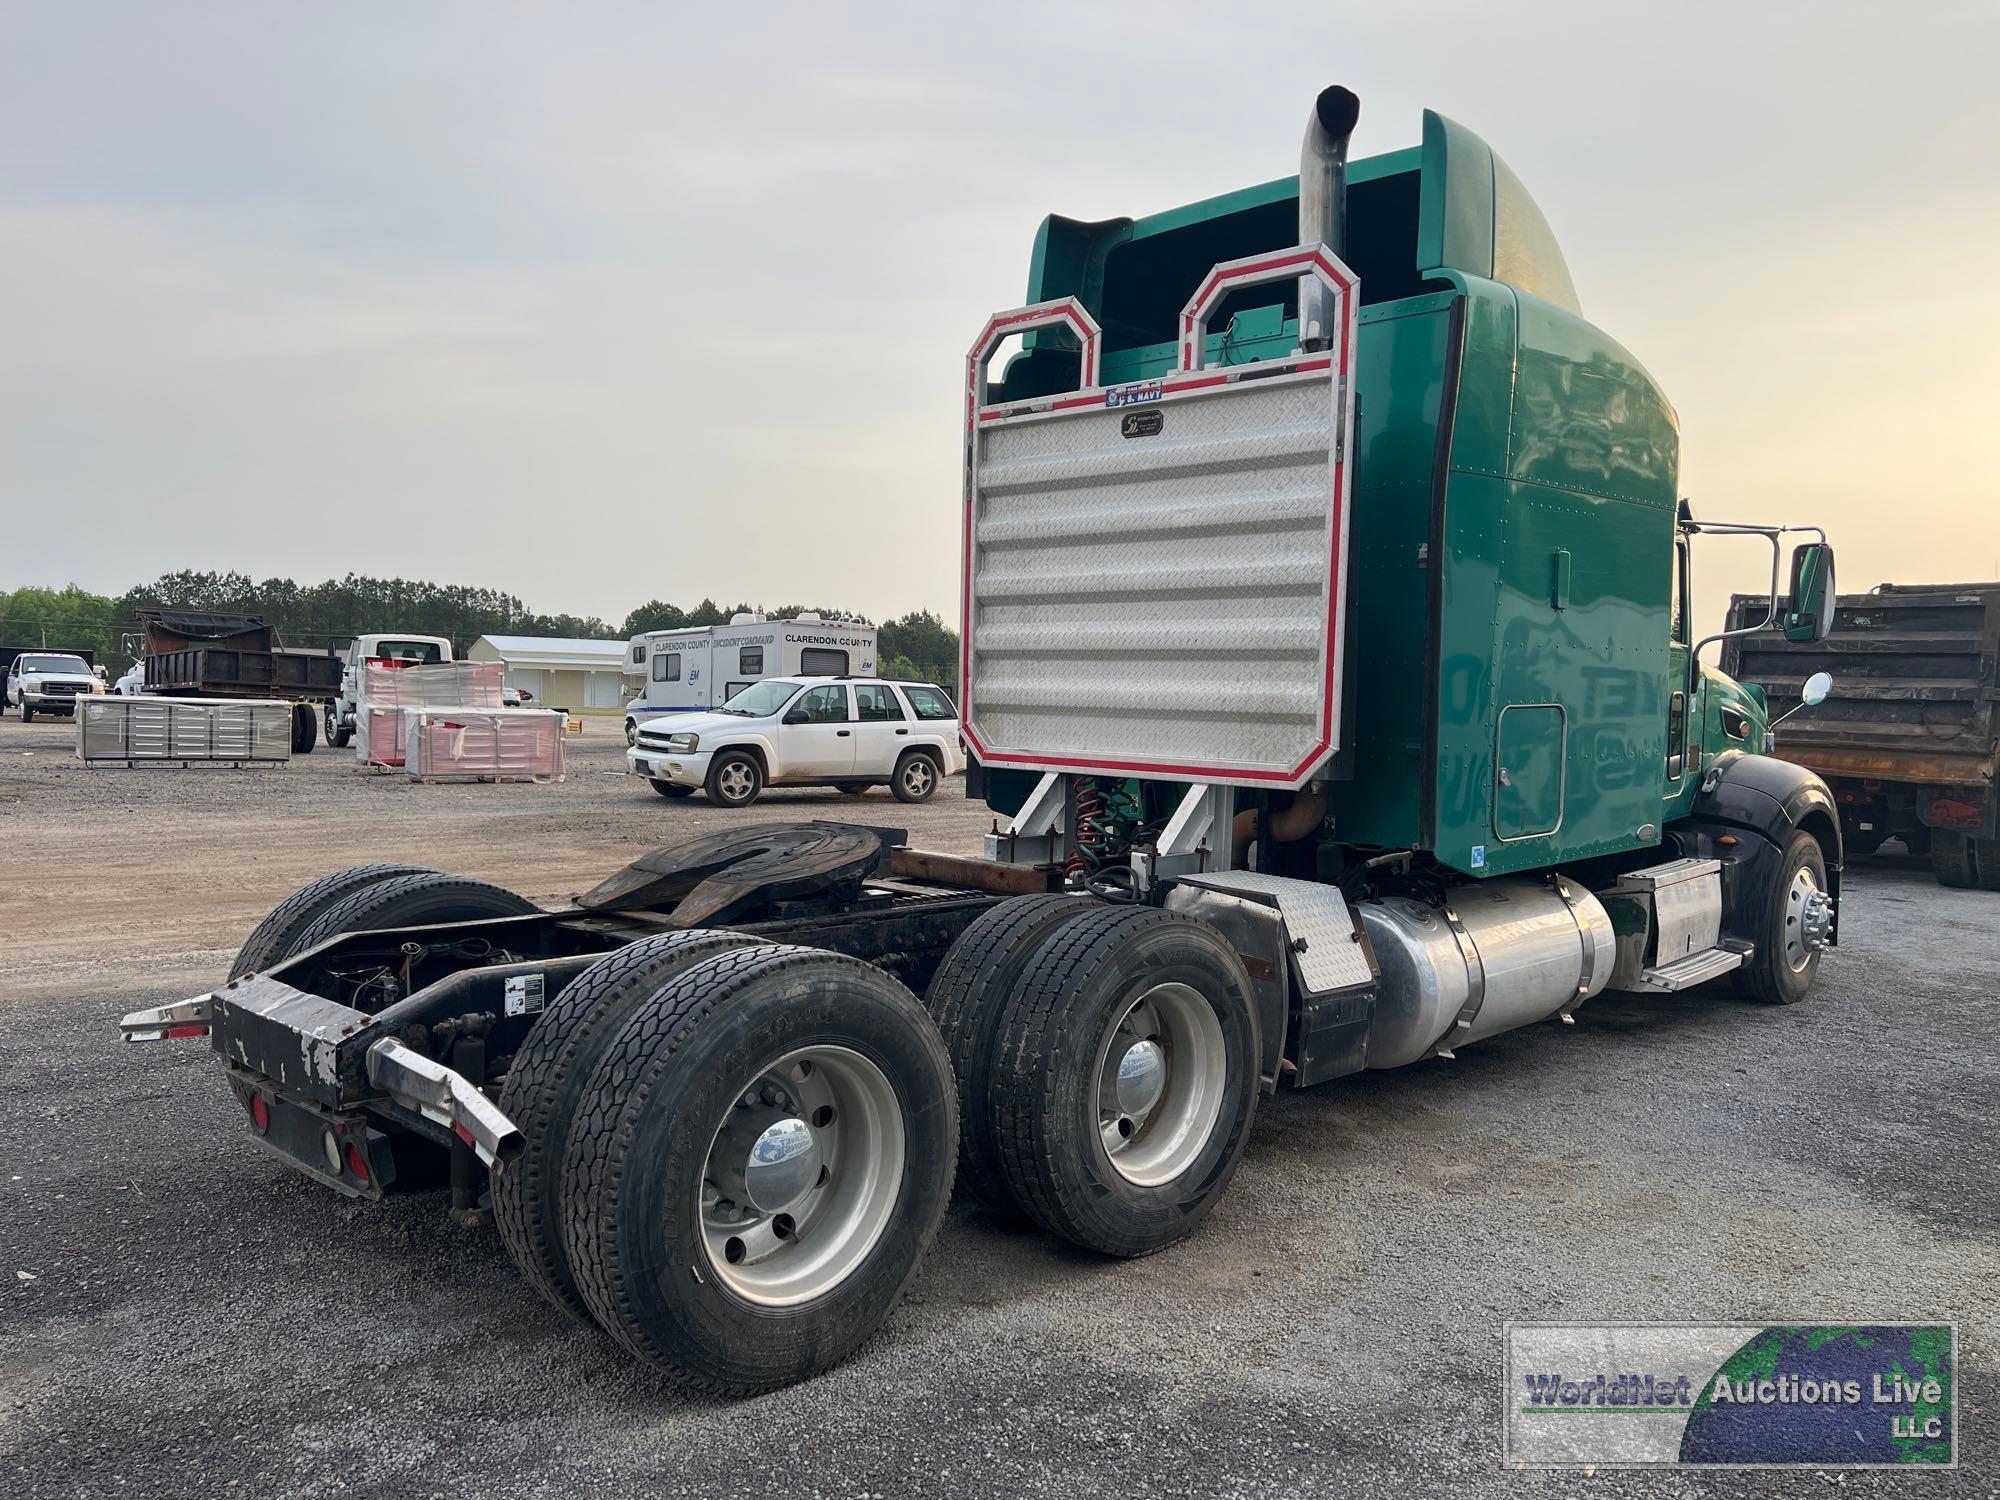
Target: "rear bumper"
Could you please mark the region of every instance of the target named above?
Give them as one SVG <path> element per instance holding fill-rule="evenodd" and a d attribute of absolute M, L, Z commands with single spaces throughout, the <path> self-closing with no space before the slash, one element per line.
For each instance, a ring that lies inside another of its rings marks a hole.
<path fill-rule="evenodd" d="M 228 1083 L 245 1111 L 253 1140 L 284 1162 L 348 1197 L 375 1200 L 397 1180 L 395 1152 L 391 1138 L 362 1110 L 333 1110 L 277 1085 L 272 1079 L 237 1065 L 224 1062 Z"/>

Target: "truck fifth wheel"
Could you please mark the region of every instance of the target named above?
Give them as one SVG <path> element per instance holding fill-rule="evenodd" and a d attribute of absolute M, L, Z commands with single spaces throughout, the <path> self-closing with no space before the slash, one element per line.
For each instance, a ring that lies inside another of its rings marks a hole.
<path fill-rule="evenodd" d="M 1310 112 L 1300 174 L 1141 220 L 1045 221 L 1032 256 L 1031 304 L 990 318 L 965 361 L 961 686 L 972 788 L 997 814 L 982 859 L 912 850 L 899 833 L 825 822 L 733 830 L 656 851 L 558 911 L 433 871 L 372 865 L 315 881 L 265 919 L 221 989 L 124 1019 L 131 1039 L 208 1035 L 258 1140 L 334 1190 L 368 1199 L 438 1169 L 463 1216 L 491 1214 L 526 1279 L 550 1300 L 705 1390 L 756 1391 L 810 1375 L 847 1355 L 885 1318 L 935 1231 L 953 1181 L 1096 1252 L 1142 1256 L 1193 1232 L 1226 1188 L 1266 1094 L 1442 1057 L 1505 1030 L 1571 1014 L 1607 987 L 1667 995 L 1715 980 L 1768 1003 L 1802 1000 L 1837 933 L 1840 821 L 1818 776 L 1764 754 L 1766 701 L 1705 664 L 1686 624 L 1687 553 L 1704 532 L 1753 537 L 1771 550 L 1767 628 L 1809 642 L 1831 624 L 1832 550 L 1812 531 L 1783 568 L 1787 528 L 1693 520 L 1679 497 L 1673 409 L 1634 358 L 1584 318 L 1554 236 L 1516 177 L 1477 135 L 1427 112 L 1420 146 L 1347 165 L 1356 99 L 1332 88 Z"/>

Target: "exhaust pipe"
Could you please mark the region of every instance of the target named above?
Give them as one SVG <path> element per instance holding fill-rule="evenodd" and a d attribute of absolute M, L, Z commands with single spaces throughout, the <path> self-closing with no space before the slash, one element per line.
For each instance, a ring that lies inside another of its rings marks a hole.
<path fill-rule="evenodd" d="M 1309 119 L 1301 151 L 1299 200 L 1299 240 L 1305 244 L 1325 243 L 1337 256 L 1345 256 L 1345 180 L 1348 143 L 1359 117 L 1359 97 L 1337 84 L 1320 91 Z M 1298 329 L 1302 348 L 1314 351 L 1328 346 L 1332 330 L 1331 293 L 1315 276 L 1300 277 Z"/>

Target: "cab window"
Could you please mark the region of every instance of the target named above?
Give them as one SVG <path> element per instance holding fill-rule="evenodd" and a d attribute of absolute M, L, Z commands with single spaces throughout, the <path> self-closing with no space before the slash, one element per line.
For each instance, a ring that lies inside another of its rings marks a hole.
<path fill-rule="evenodd" d="M 808 723 L 841 723 L 849 721 L 846 687 L 830 685 L 811 689 L 801 696 L 795 707 L 804 711 Z"/>
<path fill-rule="evenodd" d="M 891 690 L 884 684 L 857 684 L 854 688 L 857 710 L 856 716 L 859 722 L 901 721 L 906 717 L 901 705 Z"/>

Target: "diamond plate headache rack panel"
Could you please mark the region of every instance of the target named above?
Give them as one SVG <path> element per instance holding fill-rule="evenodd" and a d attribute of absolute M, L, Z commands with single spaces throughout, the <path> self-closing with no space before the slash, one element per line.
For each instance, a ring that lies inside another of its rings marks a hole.
<path fill-rule="evenodd" d="M 1004 337 L 1029 328 L 1064 323 L 1080 337 L 1086 382 L 1095 378 L 1096 325 L 1069 299 L 996 316 L 968 357 L 961 678 L 966 738 L 986 765 L 1286 787 L 1307 782 L 1338 743 L 1340 641 L 1346 553 L 1356 309 L 1355 278 L 1321 246 L 1304 247 L 1217 266 L 1183 314 L 1181 368 L 1162 379 L 999 405 L 987 403 L 985 360 Z M 1208 314 L 1238 287 L 1305 275 L 1330 286 L 1338 308 L 1331 346 L 1260 364 L 1211 369 L 1200 366 Z"/>

